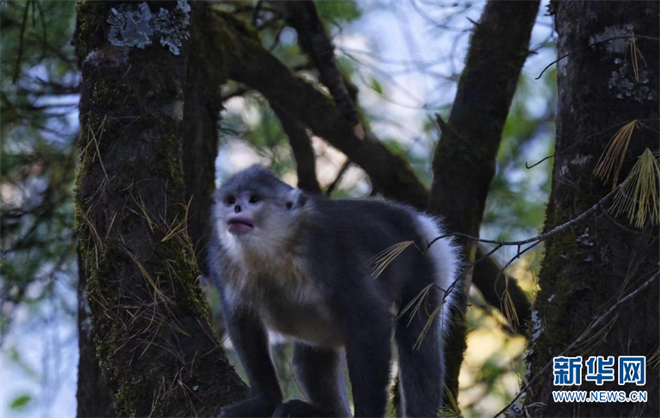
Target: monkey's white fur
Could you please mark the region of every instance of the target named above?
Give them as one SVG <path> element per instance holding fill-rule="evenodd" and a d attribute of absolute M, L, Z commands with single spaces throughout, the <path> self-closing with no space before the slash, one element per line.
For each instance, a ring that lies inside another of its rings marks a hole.
<path fill-rule="evenodd" d="M 456 246 L 452 237 L 447 237 L 438 240 L 433 243 L 427 252 L 428 256 L 432 259 L 436 273 L 435 281 L 437 286 L 444 291 L 452 290 L 444 300 L 442 311 L 439 324 L 443 332 L 447 332 L 449 315 L 450 308 L 455 300 L 455 295 L 459 290 L 460 282 L 454 285 L 454 281 L 458 278 L 458 272 L 460 261 L 459 248 Z M 435 239 L 445 234 L 439 223 L 438 219 L 422 213 L 418 213 L 417 219 L 421 233 L 429 243 Z"/>

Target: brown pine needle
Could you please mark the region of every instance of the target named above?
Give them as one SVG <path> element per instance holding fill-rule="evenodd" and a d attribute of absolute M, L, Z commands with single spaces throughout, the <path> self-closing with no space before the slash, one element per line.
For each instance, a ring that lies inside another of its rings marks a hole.
<path fill-rule="evenodd" d="M 611 176 L 613 188 L 616 187 L 621 168 L 634 130 L 638 125 L 638 121 L 636 118 L 618 130 L 609 142 L 607 148 L 601 156 L 595 169 L 594 174 L 601 178 L 606 183 Z"/>
<path fill-rule="evenodd" d="M 378 278 L 389 265 L 392 262 L 411 245 L 414 244 L 414 241 L 405 241 L 393 245 L 387 248 L 379 253 L 370 260 L 370 264 L 373 266 L 372 275 L 374 280 Z"/>
<path fill-rule="evenodd" d="M 632 224 L 641 229 L 649 220 L 652 224 L 660 224 L 660 165 L 651 151 L 647 148 L 638 159 L 621 187 L 615 196 L 613 204 L 609 211 L 616 217 L 623 212 Z"/>
<path fill-rule="evenodd" d="M 425 303 L 427 298 L 430 291 L 434 286 L 434 283 L 431 283 L 424 288 L 416 297 L 407 304 L 397 317 L 397 320 L 403 317 L 407 311 L 412 310 L 407 326 L 409 326 L 412 320 L 422 307 Z"/>
<path fill-rule="evenodd" d="M 516 308 L 509 291 L 507 285 L 502 296 L 501 303 L 502 310 L 508 322 L 513 325 L 518 325 L 520 324 Z M 508 281 L 508 277 L 505 279 Z"/>

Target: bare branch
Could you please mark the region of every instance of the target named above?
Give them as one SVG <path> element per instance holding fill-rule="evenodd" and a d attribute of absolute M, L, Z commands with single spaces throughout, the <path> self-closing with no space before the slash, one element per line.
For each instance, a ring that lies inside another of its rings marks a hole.
<path fill-rule="evenodd" d="M 321 194 L 321 188 L 318 182 L 315 169 L 315 155 L 308 135 L 304 126 L 289 115 L 287 111 L 277 104 L 273 103 L 271 106 L 274 112 L 280 121 L 282 128 L 287 135 L 291 146 L 296 165 L 298 180 L 298 187 L 303 190 L 317 195 Z"/>
<path fill-rule="evenodd" d="M 334 46 L 321 21 L 313 0 L 303 2 L 287 2 L 289 13 L 289 20 L 298 33 L 298 39 L 300 46 L 312 61 L 319 72 L 320 80 L 329 90 L 343 117 L 350 126 L 355 127 L 360 124 L 360 120 L 348 90 L 344 82 L 344 78 L 335 61 Z M 364 137 L 363 132 L 360 139 Z"/>

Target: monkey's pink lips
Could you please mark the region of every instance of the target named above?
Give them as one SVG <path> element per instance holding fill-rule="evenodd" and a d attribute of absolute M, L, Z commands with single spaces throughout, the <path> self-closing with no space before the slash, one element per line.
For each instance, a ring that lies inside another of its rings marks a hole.
<path fill-rule="evenodd" d="M 245 234 L 249 232 L 254 228 L 254 224 L 250 222 L 250 220 L 246 218 L 242 217 L 235 217 L 229 219 L 227 223 L 229 232 L 235 234 Z"/>

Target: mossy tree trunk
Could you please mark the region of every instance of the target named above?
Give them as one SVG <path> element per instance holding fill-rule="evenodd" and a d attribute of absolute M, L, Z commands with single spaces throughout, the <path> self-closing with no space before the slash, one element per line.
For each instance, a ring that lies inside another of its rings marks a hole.
<path fill-rule="evenodd" d="M 621 168 L 620 184 L 645 148 L 658 151 L 658 41 L 659 7 L 657 2 L 612 2 L 592 1 L 588 2 L 555 2 L 555 23 L 558 34 L 558 56 L 563 57 L 558 64 L 558 110 L 556 148 L 552 190 L 547 212 L 545 231 L 571 220 L 591 207 L 610 191 L 611 187 L 593 174 L 599 158 L 618 129 L 636 119 L 643 122 L 633 133 Z M 590 356 L 657 355 L 659 344 L 658 300 L 660 283 L 656 281 L 622 305 L 593 332 L 581 337 L 593 321 L 655 274 L 658 269 L 658 228 L 635 229 L 624 217 L 615 218 L 601 211 L 585 221 L 571 226 L 548 240 L 539 280 L 540 291 L 537 297 L 531 332 L 533 337 L 528 356 L 530 363 L 529 379 L 535 376 L 558 355 L 580 337 L 580 343 L 563 355 L 582 356 L 584 361 Z M 539 376 L 524 401 L 529 413 L 536 416 L 660 416 L 658 392 L 658 368 L 647 362 L 647 384 L 642 388 L 630 383 L 620 387 L 616 381 L 599 386 L 583 380 L 583 385 L 562 388 L 568 390 L 643 390 L 648 392 L 648 403 L 554 403 L 550 392 L 563 389 L 553 385 L 552 366 Z M 632 45 L 632 35 L 638 36 Z M 639 78 L 634 74 L 637 65 Z"/>
<path fill-rule="evenodd" d="M 80 2 L 78 11 L 77 50 L 82 67 L 80 155 L 76 207 L 80 246 L 87 283 L 88 302 L 98 358 L 113 395 L 116 409 L 120 415 L 143 416 L 213 415 L 218 407 L 244 396 L 245 387 L 229 364 L 209 324 L 208 311 L 197 283 L 198 271 L 194 256 L 194 245 L 187 233 L 186 222 L 188 195 L 185 179 L 182 148 L 187 94 L 188 54 L 190 47 L 190 10 L 187 2 L 133 3 L 100 3 Z"/>

